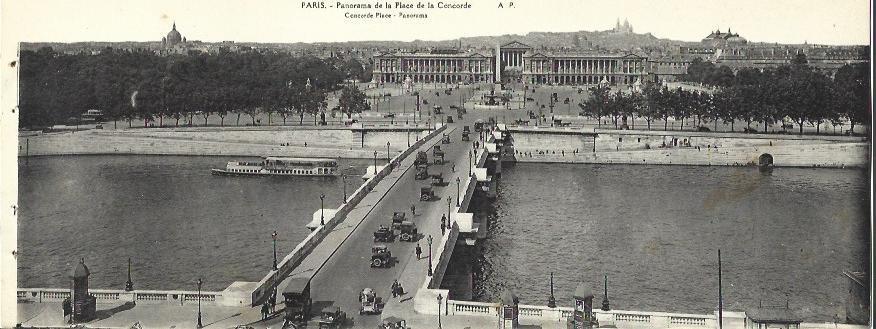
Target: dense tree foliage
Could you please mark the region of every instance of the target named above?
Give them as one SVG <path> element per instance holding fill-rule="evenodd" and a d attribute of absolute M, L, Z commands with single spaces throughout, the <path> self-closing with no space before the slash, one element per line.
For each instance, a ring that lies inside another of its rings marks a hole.
<path fill-rule="evenodd" d="M 679 88 L 671 89 L 654 84 L 647 84 L 641 92 L 611 94 L 606 87 L 598 87 L 591 89 L 592 96 L 580 105 L 583 114 L 597 118 L 608 117 L 613 119 L 617 128 L 617 117 L 640 117 L 645 119 L 650 130 L 652 121 L 659 119 L 664 120 L 664 129 L 668 129 L 669 119 L 674 119 L 684 125 L 685 120 L 693 120 L 698 128 L 707 120 L 716 124 L 720 121 L 730 125 L 734 131 L 737 123 L 745 123 L 745 131 L 757 131 L 752 125 L 761 123 L 765 132 L 769 124 L 780 123 L 784 131 L 792 121 L 802 135 L 804 124 L 811 124 L 819 134 L 822 124 L 829 122 L 835 125 L 841 125 L 847 120 L 851 122 L 851 131 L 855 131 L 853 125 L 868 122 L 871 114 L 869 93 L 870 85 L 867 63 L 846 65 L 839 69 L 833 79 L 805 64 L 805 58 L 801 57 L 790 65 L 768 70 L 741 69 L 734 74 L 726 67 L 715 67 L 710 63 L 696 62 L 688 72 L 689 78 L 717 87 L 713 93 L 690 91 Z"/>
<path fill-rule="evenodd" d="M 250 117 L 250 124 L 256 124 L 255 118 L 258 113 L 266 113 L 270 121 L 274 114 L 282 115 L 284 122 L 288 115 L 314 113 L 325 110 L 326 93 L 340 89 L 344 79 L 359 79 L 368 75 L 362 64 L 354 60 L 330 59 L 324 60 L 313 57 L 294 57 L 288 54 L 249 52 L 222 52 L 215 54 L 193 52 L 187 55 L 161 56 L 145 51 L 125 51 L 108 48 L 97 55 L 86 54 L 68 55 L 55 52 L 50 47 L 35 51 L 22 51 L 20 78 L 20 127 L 42 127 L 71 121 L 89 108 L 101 110 L 110 121 L 127 120 L 130 126 L 135 119 L 143 119 L 144 126 L 154 119 L 160 125 L 164 125 L 166 120 L 178 126 L 180 118 L 187 118 L 190 123 L 198 115 L 206 122 L 209 116 L 218 115 L 225 125 L 225 117 L 231 113 L 236 114 L 238 125 L 242 114 Z M 304 86 L 309 78 L 312 88 Z"/>

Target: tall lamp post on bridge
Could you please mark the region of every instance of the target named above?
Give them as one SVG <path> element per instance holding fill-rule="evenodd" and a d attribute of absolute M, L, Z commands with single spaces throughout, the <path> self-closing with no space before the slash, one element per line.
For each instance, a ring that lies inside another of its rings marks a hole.
<path fill-rule="evenodd" d="M 427 273 L 428 277 L 433 275 L 432 268 L 432 238 L 431 234 L 427 236 L 427 240 L 429 247 L 428 262 Z"/>
<path fill-rule="evenodd" d="M 459 177 L 456 178 L 457 188 L 457 200 L 456 204 L 458 208 L 459 207 L 461 206 L 460 201 L 460 183 L 461 181 Z M 448 214 L 448 218 L 449 220 L 449 216 Z"/>
<path fill-rule="evenodd" d="M 347 201 L 347 195 L 346 188 L 347 184 L 346 183 L 346 174 L 343 174 L 342 176 L 343 188 L 344 202 L 346 205 Z"/>
<path fill-rule="evenodd" d="M 277 252 L 276 245 L 277 235 L 277 231 L 274 231 L 271 235 L 273 243 L 273 269 L 275 272 L 278 268 L 277 267 Z"/>
<path fill-rule="evenodd" d="M 326 195 L 322 194 L 320 196 L 321 203 L 320 214 L 320 225 L 324 225 L 324 200 L 325 196 Z"/>
<path fill-rule="evenodd" d="M 468 165 L 469 173 L 469 177 L 471 177 L 472 173 L 472 151 L 470 150 L 468 151 L 469 167 Z"/>
<path fill-rule="evenodd" d="M 441 322 L 441 315 L 440 317 L 441 311 L 441 306 L 443 298 L 443 296 L 439 293 L 437 297 L 438 305 L 438 323 L 439 329 L 443 328 L 442 327 Z"/>
<path fill-rule="evenodd" d="M 390 142 L 387 142 L 386 147 L 387 145 L 387 163 L 391 162 L 390 161 Z"/>
<path fill-rule="evenodd" d="M 374 151 L 374 175 L 378 174 L 377 173 L 377 151 Z"/>
<path fill-rule="evenodd" d="M 450 219 L 450 215 L 452 199 L 451 196 L 448 196 L 447 199 L 448 209 L 447 216 L 448 222 Z"/>
<path fill-rule="evenodd" d="M 198 288 L 198 293 L 197 297 L 198 301 L 197 326 L 198 329 L 203 328 L 202 320 L 201 305 L 201 287 L 203 282 L 201 278 L 198 278 L 197 284 Z"/>

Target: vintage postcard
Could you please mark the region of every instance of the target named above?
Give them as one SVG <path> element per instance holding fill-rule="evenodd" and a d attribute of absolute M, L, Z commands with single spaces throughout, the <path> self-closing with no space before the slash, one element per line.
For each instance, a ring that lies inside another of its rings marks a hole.
<path fill-rule="evenodd" d="M 0 3 L 2 77 L 0 223 L 0 328 L 387 328 L 856 329 L 872 326 L 872 88 L 871 1 L 504 0 L 200 1 L 8 1 Z"/>

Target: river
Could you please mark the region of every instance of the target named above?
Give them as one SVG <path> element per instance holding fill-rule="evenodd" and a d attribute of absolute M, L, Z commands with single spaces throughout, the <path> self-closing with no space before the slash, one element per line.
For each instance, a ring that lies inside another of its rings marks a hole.
<path fill-rule="evenodd" d="M 19 196 L 18 269 L 19 287 L 70 287 L 69 275 L 79 258 L 84 258 L 91 272 L 90 288 L 123 289 L 127 277 L 127 259 L 132 257 L 133 279 L 136 289 L 177 289 L 194 290 L 196 278 L 203 277 L 205 290 L 222 290 L 234 281 L 259 281 L 272 267 L 272 231 L 278 231 L 277 247 L 280 260 L 310 233 L 304 226 L 320 205 L 319 195 L 325 193 L 325 207 L 334 208 L 341 204 L 343 185 L 341 178 L 294 177 L 227 177 L 210 175 L 210 168 L 222 168 L 227 161 L 245 158 L 175 156 L 102 155 L 34 157 L 19 163 Z M 348 172 L 347 193 L 352 193 L 361 183 L 368 160 L 339 160 L 339 167 Z"/>
<path fill-rule="evenodd" d="M 807 321 L 832 321 L 835 315 L 844 320 L 844 307 L 850 283 L 841 271 L 869 269 L 868 175 L 861 170 L 777 168 L 767 174 L 750 167 L 720 167 L 535 164 L 519 164 L 504 168 L 497 201 L 476 211 L 490 218 L 489 236 L 478 248 L 474 269 L 474 299 L 494 302 L 506 288 L 514 289 L 524 304 L 545 305 L 549 295 L 549 274 L 554 271 L 555 295 L 560 306 L 573 306 L 571 295 L 579 282 L 585 282 L 596 291 L 595 308 L 602 304 L 603 274 L 608 276 L 608 295 L 613 309 L 697 313 L 712 313 L 718 305 L 717 250 L 721 248 L 725 310 L 748 311 L 762 302 L 769 305 L 788 305 Z"/>

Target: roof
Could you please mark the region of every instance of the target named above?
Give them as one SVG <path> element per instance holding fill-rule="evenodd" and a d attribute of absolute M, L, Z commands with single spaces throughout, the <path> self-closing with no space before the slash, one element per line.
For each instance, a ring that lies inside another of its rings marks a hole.
<path fill-rule="evenodd" d="M 90 275 L 90 271 L 84 263 L 84 259 L 81 259 L 74 269 L 72 274 L 74 279 L 85 278 L 86 278 Z"/>
<path fill-rule="evenodd" d="M 760 307 L 746 313 L 752 321 L 762 323 L 801 323 L 803 320 L 796 316 L 790 309 L 783 307 Z"/>
<path fill-rule="evenodd" d="M 589 286 L 584 283 L 579 283 L 574 292 L 573 297 L 577 299 L 584 299 L 591 298 L 594 296 L 592 290 Z"/>
<path fill-rule="evenodd" d="M 512 41 L 500 46 L 500 49 L 531 49 L 534 48 L 530 46 L 517 41 Z"/>
<path fill-rule="evenodd" d="M 265 160 L 269 160 L 290 161 L 336 161 L 335 159 L 325 158 L 308 158 L 286 157 L 278 157 L 268 156 L 270 157 L 265 157 Z"/>
<path fill-rule="evenodd" d="M 505 305 L 511 305 L 520 303 L 518 298 L 513 292 L 509 290 L 505 290 L 500 297 L 500 301 Z"/>
<path fill-rule="evenodd" d="M 305 291 L 309 287 L 310 283 L 310 277 L 289 277 L 284 280 L 278 285 L 278 290 L 282 290 L 285 295 L 287 293 L 300 294 Z"/>

